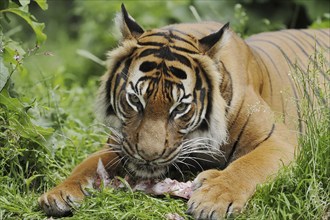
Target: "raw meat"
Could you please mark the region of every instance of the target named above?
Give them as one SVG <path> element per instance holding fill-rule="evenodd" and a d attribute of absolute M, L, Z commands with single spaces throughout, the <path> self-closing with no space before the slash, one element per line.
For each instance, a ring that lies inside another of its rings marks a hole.
<path fill-rule="evenodd" d="M 100 188 L 102 184 L 105 188 L 106 186 L 114 188 L 124 188 L 125 186 L 124 181 L 130 186 L 133 191 L 142 191 L 154 195 L 161 195 L 168 194 L 172 196 L 188 199 L 190 198 L 192 191 L 192 182 L 190 181 L 185 182 L 181 182 L 167 178 L 163 180 L 142 180 L 134 182 L 127 176 L 123 179 L 116 177 L 111 180 L 101 160 L 99 160 L 97 170 L 97 176 L 94 184 L 95 188 Z"/>

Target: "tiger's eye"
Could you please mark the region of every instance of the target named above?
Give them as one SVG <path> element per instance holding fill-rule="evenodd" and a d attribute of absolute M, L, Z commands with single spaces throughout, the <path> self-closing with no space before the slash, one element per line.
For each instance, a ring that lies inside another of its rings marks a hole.
<path fill-rule="evenodd" d="M 134 104 L 136 104 L 140 102 L 139 97 L 133 94 L 129 95 L 129 97 L 130 101 Z"/>
<path fill-rule="evenodd" d="M 182 112 L 187 108 L 188 104 L 184 103 L 180 103 L 176 108 L 176 111 L 181 112 Z"/>

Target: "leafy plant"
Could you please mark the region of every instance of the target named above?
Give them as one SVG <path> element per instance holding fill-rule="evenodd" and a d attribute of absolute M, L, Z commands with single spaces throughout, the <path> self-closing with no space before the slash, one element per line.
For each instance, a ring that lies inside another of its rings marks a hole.
<path fill-rule="evenodd" d="M 0 20 L 10 22 L 10 17 L 9 19 L 8 14 L 13 14 L 22 19 L 32 28 L 35 34 L 36 38 L 36 43 L 35 47 L 31 50 L 25 51 L 21 45 L 16 41 L 12 40 L 10 37 L 15 31 L 15 29 L 8 30 L 7 32 L 4 32 L 4 27 L 1 22 L 0 29 L 0 36 L 1 40 L 0 49 L 1 56 L 0 63 L 1 67 L 0 72 L 1 82 L 0 87 L 0 91 L 2 91 L 5 85 L 9 81 L 10 77 L 17 69 L 20 71 L 24 71 L 24 67 L 21 65 L 25 56 L 28 56 L 39 48 L 40 45 L 44 43 L 47 37 L 43 32 L 45 25 L 42 23 L 37 22 L 34 16 L 29 13 L 29 8 L 30 0 L 20 0 L 19 3 L 21 4 L 17 4 L 10 0 L 3 0 L 0 4 Z M 35 1 L 43 10 L 47 10 L 47 5 L 46 0 L 37 0 Z M 12 68 L 11 69 L 10 74 L 7 67 Z"/>

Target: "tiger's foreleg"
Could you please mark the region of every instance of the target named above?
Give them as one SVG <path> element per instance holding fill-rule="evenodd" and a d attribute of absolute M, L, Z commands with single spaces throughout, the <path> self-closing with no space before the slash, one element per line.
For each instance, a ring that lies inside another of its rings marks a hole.
<path fill-rule="evenodd" d="M 102 150 L 98 151 L 90 156 L 81 163 L 74 169 L 69 177 L 57 186 L 49 191 L 40 196 L 38 200 L 39 204 L 46 213 L 47 215 L 56 216 L 64 216 L 70 214 L 73 207 L 76 207 L 84 198 L 89 193 L 84 189 L 88 188 L 92 188 L 96 178 L 96 174 L 97 166 L 99 159 L 101 159 L 106 168 L 108 172 L 115 172 L 115 169 L 118 168 L 118 155 L 114 152 L 107 146 Z"/>
<path fill-rule="evenodd" d="M 203 172 L 198 175 L 194 182 L 194 191 L 191 198 L 188 202 L 188 213 L 192 214 L 197 219 L 221 219 L 230 214 L 240 212 L 243 208 L 248 200 L 253 194 L 257 185 L 266 181 L 271 176 L 277 172 L 281 166 L 287 164 L 293 159 L 295 146 L 292 144 L 282 140 L 274 133 L 274 135 L 264 142 L 254 150 L 231 163 L 227 168 L 221 171 L 219 170 L 208 170 Z"/>

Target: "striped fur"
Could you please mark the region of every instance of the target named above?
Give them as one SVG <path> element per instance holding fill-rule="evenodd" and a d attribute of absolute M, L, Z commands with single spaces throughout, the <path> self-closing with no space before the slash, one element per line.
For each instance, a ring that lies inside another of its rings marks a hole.
<path fill-rule="evenodd" d="M 232 212 L 240 211 L 253 193 L 257 184 L 262 183 L 283 165 L 292 162 L 297 144 L 297 134 L 303 132 L 298 102 L 300 98 L 297 85 L 293 79 L 293 69 L 297 67 L 307 74 L 309 58 L 316 51 L 322 50 L 329 67 L 329 30 L 286 30 L 255 35 L 244 41 L 225 25 L 214 22 L 207 22 L 192 24 L 178 24 L 145 31 L 131 18 L 123 7 L 122 12 L 117 18 L 123 37 L 119 46 L 108 54 L 108 72 L 102 77 L 98 105 L 99 113 L 114 132 L 109 139 L 109 146 L 101 153 L 96 153 L 79 165 L 68 179 L 57 187 L 40 197 L 39 202 L 48 214 L 62 215 L 70 209 L 63 193 L 73 200 L 80 201 L 83 197 L 84 187 L 90 186 L 99 157 L 108 167 L 109 172 L 115 174 L 120 166 L 130 174 L 144 178 L 155 178 L 170 175 L 175 170 L 182 174 L 182 170 L 198 171 L 203 170 L 194 181 L 195 190 L 188 203 L 189 211 L 195 218 L 208 219 L 219 219 Z M 329 73 L 323 73 L 322 80 L 329 83 Z M 74 193 L 68 191 L 78 187 L 81 191 Z"/>

